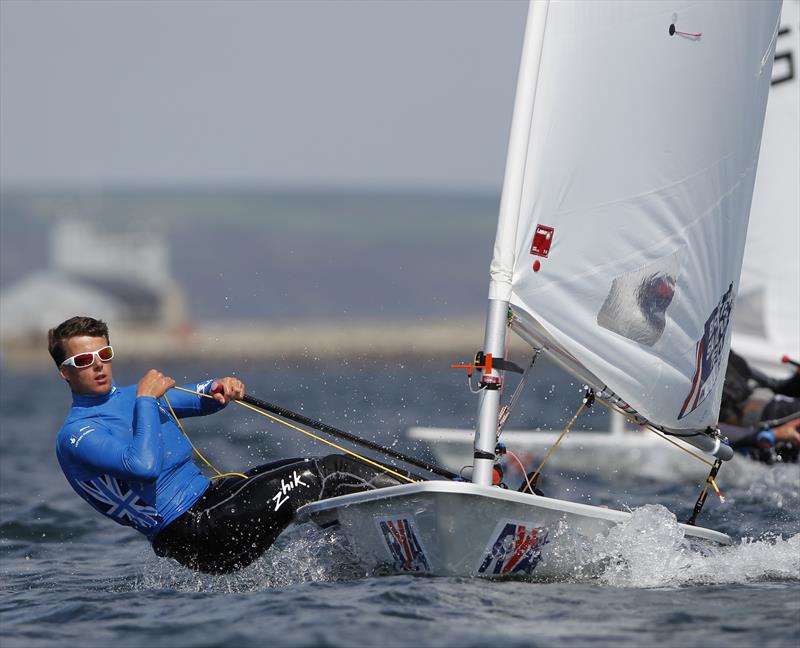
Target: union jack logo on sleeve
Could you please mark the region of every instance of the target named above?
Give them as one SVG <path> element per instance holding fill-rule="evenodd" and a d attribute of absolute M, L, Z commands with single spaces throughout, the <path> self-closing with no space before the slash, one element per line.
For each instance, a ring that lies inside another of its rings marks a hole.
<path fill-rule="evenodd" d="M 150 529 L 158 524 L 160 516 L 155 508 L 146 504 L 130 487 L 126 482 L 110 475 L 104 474 L 92 480 L 77 482 L 80 487 L 88 497 L 91 504 L 102 513 L 110 517 L 122 525 L 131 526 L 139 530 Z"/>

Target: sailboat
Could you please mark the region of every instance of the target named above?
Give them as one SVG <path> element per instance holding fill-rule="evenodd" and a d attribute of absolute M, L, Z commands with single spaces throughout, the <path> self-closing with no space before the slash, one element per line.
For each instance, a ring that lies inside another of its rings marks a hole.
<path fill-rule="evenodd" d="M 754 366 L 779 377 L 787 369 L 778 365 L 783 355 L 800 360 L 800 257 L 797 253 L 797 243 L 800 239 L 800 188 L 797 181 L 800 176 L 800 71 L 800 0 L 786 0 L 783 5 L 757 175 L 734 322 L 732 348 Z"/>
<path fill-rule="evenodd" d="M 800 85 L 795 62 L 800 60 L 800 0 L 786 0 L 783 4 L 749 224 L 732 328 L 732 348 L 752 365 L 777 378 L 786 377 L 792 369 L 780 361 L 784 356 L 800 359 L 800 258 L 795 249 L 800 237 L 800 193 L 797 182 L 800 172 Z M 606 430 L 575 430 L 564 438 L 549 463 L 551 468 L 592 474 L 601 467 L 610 472 L 659 480 L 673 480 L 677 477 L 702 479 L 704 464 L 685 460 L 681 439 L 673 439 L 676 448 L 665 448 L 663 440 L 626 421 L 622 415 L 612 412 Z M 449 468 L 459 470 L 471 457 L 472 433 L 466 429 L 414 426 L 406 431 L 409 438 L 428 443 L 438 461 Z M 526 457 L 539 457 L 559 439 L 559 431 L 507 429 L 502 434 L 508 448 Z M 765 468 L 738 454 L 722 471 L 719 482 L 725 487 L 746 485 Z"/>
<path fill-rule="evenodd" d="M 315 502 L 297 511 L 297 520 L 339 526 L 364 567 L 392 572 L 458 576 L 533 577 L 546 573 L 549 556 L 568 539 L 589 542 L 630 518 L 631 513 L 533 494 L 535 483 L 522 493 L 494 486 L 503 374 L 517 369 L 504 355 L 507 334 L 513 333 L 529 344 L 533 358 L 544 354 L 587 386 L 575 416 L 592 404 L 603 404 L 667 437 L 679 438 L 715 459 L 690 522 L 679 526 L 688 540 L 724 544 L 731 542 L 726 534 L 695 525 L 717 470 L 734 454 L 715 428 L 731 334 L 731 314 L 738 286 L 780 14 L 780 2 L 702 3 L 661 0 L 643 3 L 613 0 L 586 3 L 534 0 L 529 4 L 490 277 L 484 346 L 465 370 L 480 376 L 477 388 L 479 404 L 470 481 L 427 480 Z"/>

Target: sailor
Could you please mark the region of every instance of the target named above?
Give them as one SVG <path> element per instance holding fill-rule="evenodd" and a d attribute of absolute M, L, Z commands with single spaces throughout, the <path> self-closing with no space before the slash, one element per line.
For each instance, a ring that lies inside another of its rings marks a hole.
<path fill-rule="evenodd" d="M 784 380 L 771 378 L 749 365 L 746 360 L 731 350 L 726 373 L 719 418 L 722 434 L 727 436 L 732 447 L 758 460 L 770 463 L 780 460 L 787 461 L 797 461 L 800 445 L 800 370 Z M 759 387 L 772 391 L 774 396 L 767 402 L 754 397 L 754 391 Z"/>
<path fill-rule="evenodd" d="M 96 510 L 118 523 L 132 527 L 147 537 L 157 555 L 170 557 L 193 570 L 218 574 L 241 569 L 258 558 L 292 520 L 295 510 L 306 503 L 338 495 L 397 484 L 397 480 L 365 464 L 341 455 L 331 455 L 318 459 L 284 459 L 210 481 L 192 461 L 192 447 L 175 419 L 216 413 L 231 400 L 244 397 L 245 385 L 235 377 L 204 380 L 187 388 L 213 397 L 209 398 L 173 389 L 175 380 L 152 368 L 134 385 L 118 388 L 112 377 L 113 352 L 106 323 L 90 317 L 73 317 L 49 331 L 49 351 L 63 379 L 68 383 L 73 395 L 73 406 L 57 436 L 56 453 L 63 471 L 71 487 Z"/>

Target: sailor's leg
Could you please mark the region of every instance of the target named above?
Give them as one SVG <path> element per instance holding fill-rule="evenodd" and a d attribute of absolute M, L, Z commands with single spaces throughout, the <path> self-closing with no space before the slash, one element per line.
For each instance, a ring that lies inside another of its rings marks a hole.
<path fill-rule="evenodd" d="M 247 472 L 249 478 L 229 477 L 212 484 L 203 496 L 192 508 L 162 531 L 152 543 L 157 555 L 172 557 L 185 566 L 208 573 L 224 573 L 243 568 L 258 558 L 292 521 L 296 510 L 307 503 L 339 495 L 395 485 L 399 482 L 385 473 L 359 461 L 340 455 L 330 455 L 320 459 L 284 461 L 259 467 Z"/>
<path fill-rule="evenodd" d="M 153 547 L 158 555 L 171 557 L 187 567 L 209 573 L 225 573 L 243 568 L 258 558 L 291 522 L 295 510 L 305 504 L 318 499 L 323 487 L 313 460 L 300 460 L 281 465 L 248 477 L 228 477 L 212 484 L 203 496 L 189 511 L 166 527 L 154 540 Z"/>
<path fill-rule="evenodd" d="M 399 485 L 399 481 L 388 473 L 356 459 L 343 455 L 332 454 L 315 461 L 322 486 L 322 490 L 319 499 L 324 499 L 352 493 Z"/>
<path fill-rule="evenodd" d="M 275 470 L 284 466 L 301 462 L 306 461 L 306 458 L 286 458 L 263 464 L 254 467 L 248 470 L 244 474 L 248 476 L 248 477 Z"/>

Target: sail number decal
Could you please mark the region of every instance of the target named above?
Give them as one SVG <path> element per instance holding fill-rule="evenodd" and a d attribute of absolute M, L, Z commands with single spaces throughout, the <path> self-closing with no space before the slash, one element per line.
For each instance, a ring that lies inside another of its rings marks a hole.
<path fill-rule="evenodd" d="M 729 325 L 734 299 L 732 282 L 727 291 L 720 300 L 705 323 L 703 335 L 696 344 L 695 355 L 695 368 L 690 389 L 678 416 L 681 419 L 696 409 L 712 390 L 716 380 Z"/>
<path fill-rule="evenodd" d="M 375 519 L 385 545 L 396 571 L 422 573 L 430 571 L 430 564 L 426 555 L 418 534 L 411 519 L 407 518 L 387 517 Z"/>
<path fill-rule="evenodd" d="M 537 225 L 531 247 L 530 252 L 533 255 L 544 257 L 548 257 L 548 256 L 554 235 L 554 228 L 544 225 Z"/>
<path fill-rule="evenodd" d="M 484 551 L 477 570 L 479 574 L 496 576 L 519 575 L 531 575 L 534 570 L 541 560 L 541 553 L 543 545 L 547 543 L 547 531 L 528 522 L 505 519 L 500 521 L 495 528 Z"/>
<path fill-rule="evenodd" d="M 782 43 L 782 37 L 791 35 L 791 27 L 781 27 L 778 36 L 778 45 L 774 59 L 773 72 L 771 81 L 771 85 L 776 85 L 790 81 L 795 78 L 794 56 L 792 51 L 786 43 Z M 787 47 L 785 50 L 777 51 L 778 47 Z"/>

